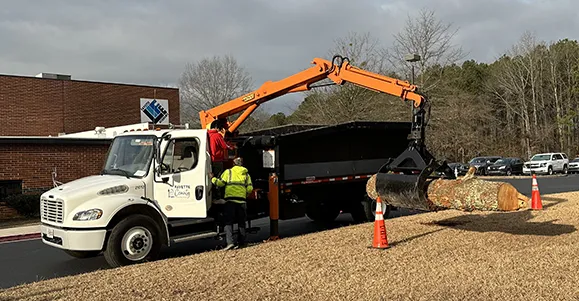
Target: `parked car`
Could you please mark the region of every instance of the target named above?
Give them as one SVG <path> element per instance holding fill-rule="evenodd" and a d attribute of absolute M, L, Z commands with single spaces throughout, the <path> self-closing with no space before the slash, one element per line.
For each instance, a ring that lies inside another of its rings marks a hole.
<path fill-rule="evenodd" d="M 470 167 L 468 164 L 466 164 L 458 162 L 454 162 L 452 163 L 448 163 L 448 165 L 452 170 L 455 175 L 460 176 L 465 176 L 468 171 Z M 441 172 L 436 172 L 434 173 L 438 176 L 442 176 L 444 174 Z"/>
<path fill-rule="evenodd" d="M 505 175 L 509 176 L 513 174 L 523 174 L 523 160 L 520 158 L 512 157 L 508 157 L 499 159 L 492 164 L 487 167 L 487 174 L 492 175 Z"/>
<path fill-rule="evenodd" d="M 538 174 L 547 174 L 551 175 L 557 172 L 560 172 L 565 174 L 568 173 L 569 160 L 565 153 L 543 153 L 532 156 L 530 161 L 525 162 L 523 169 L 523 174 L 529 174 L 533 173 Z"/>
<path fill-rule="evenodd" d="M 459 176 L 467 175 L 466 174 L 468 171 L 470 166 L 467 164 L 462 163 L 458 162 L 455 162 L 453 163 L 448 164 L 450 168 L 454 171 L 456 170 L 458 171 L 454 173 L 458 175 Z"/>
<path fill-rule="evenodd" d="M 499 159 L 503 157 L 500 156 L 484 156 L 480 157 L 476 157 L 474 158 L 469 162 L 470 166 L 474 166 L 477 170 L 476 174 L 486 175 L 487 167 L 495 162 Z"/>
<path fill-rule="evenodd" d="M 573 173 L 578 173 L 579 171 L 579 158 L 575 158 L 569 162 L 568 172 Z"/>

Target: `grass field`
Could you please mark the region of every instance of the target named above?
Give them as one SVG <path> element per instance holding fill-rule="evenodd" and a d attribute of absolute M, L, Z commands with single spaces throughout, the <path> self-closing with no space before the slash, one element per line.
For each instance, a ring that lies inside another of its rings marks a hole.
<path fill-rule="evenodd" d="M 579 296 L 579 262 L 577 258 L 579 246 L 579 192 L 543 196 L 544 211 L 527 210 L 507 213 L 443 211 L 408 216 L 385 220 L 390 248 L 386 250 L 371 249 L 373 223 L 350 226 L 256 245 L 244 249 L 226 252 L 216 251 L 115 269 L 37 282 L 0 291 L 0 300 L 577 300 Z"/>

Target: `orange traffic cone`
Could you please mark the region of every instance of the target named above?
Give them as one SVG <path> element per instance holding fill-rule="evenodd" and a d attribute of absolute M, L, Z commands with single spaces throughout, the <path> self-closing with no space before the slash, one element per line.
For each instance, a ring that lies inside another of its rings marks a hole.
<path fill-rule="evenodd" d="M 374 236 L 372 246 L 374 248 L 381 249 L 385 249 L 389 248 L 387 239 L 387 235 L 384 220 L 382 209 L 382 200 L 378 197 L 376 201 L 376 209 L 374 227 Z"/>
<path fill-rule="evenodd" d="M 532 183 L 532 192 L 531 209 L 534 210 L 542 210 L 543 208 L 538 185 L 537 181 L 536 176 L 537 175 L 533 174 Z"/>

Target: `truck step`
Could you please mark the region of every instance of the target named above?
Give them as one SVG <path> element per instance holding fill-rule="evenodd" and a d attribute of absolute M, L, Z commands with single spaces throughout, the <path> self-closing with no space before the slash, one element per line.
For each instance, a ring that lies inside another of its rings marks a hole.
<path fill-rule="evenodd" d="M 182 218 L 184 219 L 171 220 L 168 222 L 171 227 L 179 227 L 192 225 L 196 224 L 209 223 L 214 222 L 214 218 Z"/>
<path fill-rule="evenodd" d="M 196 234 L 191 235 L 191 234 L 182 235 L 174 237 L 171 238 L 171 242 L 174 243 L 178 243 L 193 240 L 201 239 L 205 238 L 214 237 L 218 235 L 220 233 L 213 231 L 209 232 L 208 232 Z"/>

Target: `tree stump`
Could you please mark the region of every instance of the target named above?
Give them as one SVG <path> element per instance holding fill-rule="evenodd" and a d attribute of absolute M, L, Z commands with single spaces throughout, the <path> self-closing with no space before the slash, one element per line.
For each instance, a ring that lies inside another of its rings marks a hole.
<path fill-rule="evenodd" d="M 528 207 L 530 202 L 529 198 L 518 192 L 516 188 L 510 184 L 505 182 L 501 182 L 487 181 L 479 179 L 474 176 L 475 168 L 471 167 L 465 176 L 456 180 L 438 179 L 433 180 L 427 184 L 426 191 L 426 204 L 428 208 L 447 209 L 452 209 L 464 211 L 513 211 Z M 375 188 L 376 174 L 368 180 L 366 188 L 369 197 L 376 200 L 379 196 Z M 394 206 L 400 206 L 391 200 L 381 197 L 382 201 Z"/>

